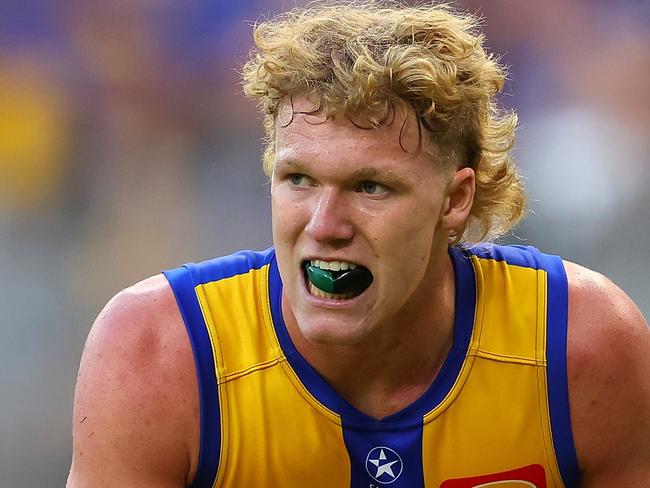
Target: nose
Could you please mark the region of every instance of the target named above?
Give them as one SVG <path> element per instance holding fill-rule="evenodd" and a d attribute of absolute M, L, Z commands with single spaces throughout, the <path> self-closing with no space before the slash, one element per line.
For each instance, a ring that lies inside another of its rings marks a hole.
<path fill-rule="evenodd" d="M 349 208 L 344 196 L 337 189 L 331 188 L 323 188 L 315 202 L 311 210 L 310 218 L 305 230 L 307 234 L 315 240 L 322 243 L 344 243 L 351 240 L 354 235 L 354 227 L 349 217 Z"/>

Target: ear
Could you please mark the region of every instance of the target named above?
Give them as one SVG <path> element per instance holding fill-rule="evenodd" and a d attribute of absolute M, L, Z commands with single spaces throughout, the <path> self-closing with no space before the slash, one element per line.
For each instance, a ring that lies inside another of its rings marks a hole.
<path fill-rule="evenodd" d="M 470 214 L 474 200 L 476 180 L 474 170 L 470 168 L 466 167 L 455 172 L 448 184 L 446 190 L 446 196 L 439 221 L 439 227 L 451 233 L 456 233 L 463 229 Z"/>

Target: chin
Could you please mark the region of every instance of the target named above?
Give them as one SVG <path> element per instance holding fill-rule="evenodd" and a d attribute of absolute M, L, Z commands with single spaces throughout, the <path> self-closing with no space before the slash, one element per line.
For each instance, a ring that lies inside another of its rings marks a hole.
<path fill-rule="evenodd" d="M 297 317 L 298 328 L 305 339 L 311 343 L 321 345 L 346 346 L 352 346 L 361 342 L 368 336 L 369 332 L 365 324 L 351 323 L 349 321 L 332 319 L 320 320 L 313 318 L 307 318 L 301 319 Z"/>

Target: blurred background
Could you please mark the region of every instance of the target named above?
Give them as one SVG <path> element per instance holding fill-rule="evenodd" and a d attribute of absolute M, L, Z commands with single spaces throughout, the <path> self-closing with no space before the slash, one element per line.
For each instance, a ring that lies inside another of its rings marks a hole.
<path fill-rule="evenodd" d="M 274 0 L 65 0 L 2 0 L 0 7 L 0 487 L 63 487 L 71 456 L 71 414 L 75 378 L 85 338 L 96 315 L 113 293 L 163 269 L 245 248 L 264 249 L 270 244 L 268 185 L 259 165 L 262 132 L 254 104 L 242 95 L 237 72 L 247 56 L 252 22 L 305 2 Z M 532 214 L 506 242 L 529 243 L 607 274 L 632 296 L 646 316 L 650 318 L 650 156 L 650 56 L 650 4 L 641 0 L 466 0 L 456 4 L 484 17 L 489 47 L 510 66 L 510 78 L 501 101 L 519 112 L 521 123 L 516 152 L 530 194 Z"/>

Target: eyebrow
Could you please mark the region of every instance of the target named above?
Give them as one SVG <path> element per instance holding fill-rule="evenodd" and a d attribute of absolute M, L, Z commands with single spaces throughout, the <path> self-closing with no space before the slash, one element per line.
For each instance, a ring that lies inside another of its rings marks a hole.
<path fill-rule="evenodd" d="M 375 168 L 364 167 L 353 171 L 352 174 L 359 179 L 378 179 L 397 182 L 410 181 L 410 179 L 407 172 L 390 169 L 382 171 Z"/>
<path fill-rule="evenodd" d="M 381 170 L 373 167 L 360 167 L 352 170 L 346 177 L 358 180 L 379 180 L 389 184 L 407 184 L 411 182 L 412 178 L 408 172 L 392 169 Z M 276 161 L 276 168 L 282 167 L 286 170 L 299 172 L 308 170 L 307 166 L 299 160 L 289 159 Z"/>
<path fill-rule="evenodd" d="M 296 170 L 303 169 L 304 165 L 301 163 L 295 160 L 291 159 L 281 159 L 276 156 L 276 158 L 274 166 L 276 168 L 280 166 L 283 166 L 296 169 Z"/>

